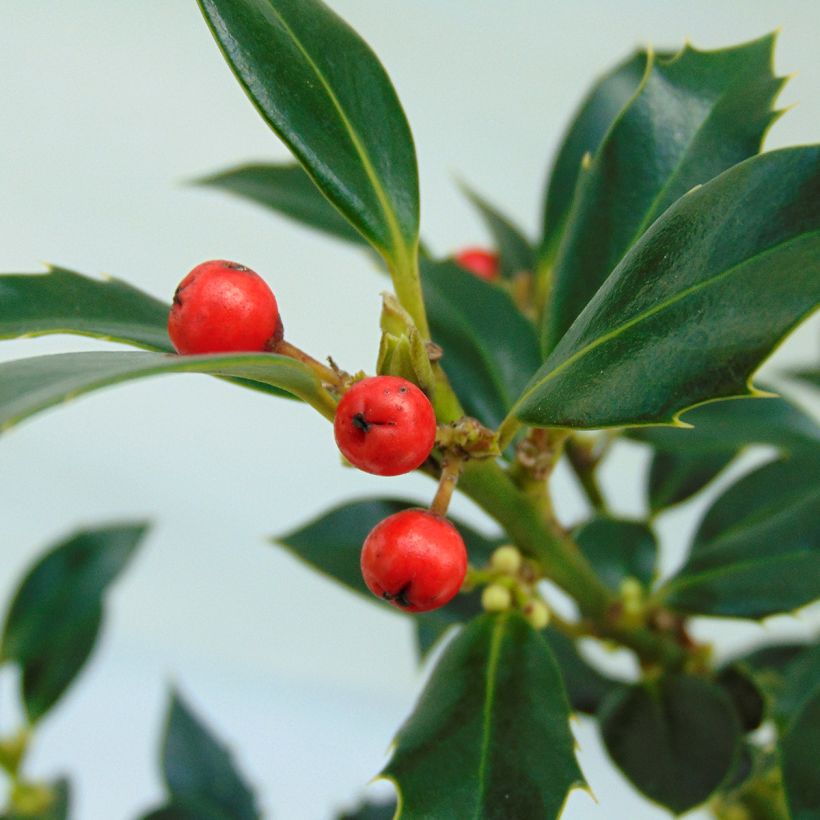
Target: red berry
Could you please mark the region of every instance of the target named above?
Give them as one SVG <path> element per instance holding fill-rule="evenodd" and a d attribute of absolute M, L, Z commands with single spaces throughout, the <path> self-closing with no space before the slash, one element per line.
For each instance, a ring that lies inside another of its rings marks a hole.
<path fill-rule="evenodd" d="M 455 261 L 460 265 L 482 279 L 489 281 L 497 279 L 499 275 L 499 257 L 496 253 L 479 248 L 467 248 L 459 252 L 455 257 Z"/>
<path fill-rule="evenodd" d="M 361 567 L 365 583 L 373 593 L 401 609 L 412 612 L 424 612 L 443 606 L 457 594 L 464 580 L 467 569 L 467 552 L 462 538 L 456 528 L 447 520 L 427 510 L 419 509 L 408 509 L 392 515 L 377 524 L 365 540 L 361 556 Z"/>
<path fill-rule="evenodd" d="M 225 260 L 213 260 L 198 265 L 184 278 L 177 288 L 168 320 L 168 333 L 177 352 L 181 354 L 198 354 L 228 352 L 261 352 L 282 339 L 283 329 L 276 300 L 269 287 L 259 275 L 245 266 Z"/>
<path fill-rule="evenodd" d="M 355 466 L 366 472 L 387 476 L 399 475 L 416 469 L 427 459 L 434 445 L 436 432 L 436 417 L 430 401 L 416 385 L 402 378 L 394 376 L 377 376 L 359 381 L 343 396 L 336 410 L 334 428 L 336 442 L 343 455 Z"/>

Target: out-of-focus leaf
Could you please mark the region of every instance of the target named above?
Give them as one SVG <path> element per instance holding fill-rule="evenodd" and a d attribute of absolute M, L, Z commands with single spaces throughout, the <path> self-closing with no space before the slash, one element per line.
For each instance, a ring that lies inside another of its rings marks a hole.
<path fill-rule="evenodd" d="M 771 109 L 784 81 L 775 77 L 772 70 L 774 34 L 733 48 L 703 53 L 688 45 L 672 59 L 655 58 L 631 102 L 617 117 L 586 168 L 582 170 L 556 258 L 550 295 L 544 316 L 543 335 L 545 353 L 551 352 L 627 251 L 671 204 L 692 189 L 758 152 L 765 133 L 778 114 Z"/>
<path fill-rule="evenodd" d="M 44 716 L 68 688 L 91 653 L 101 626 L 104 597 L 109 587 L 128 563 L 147 529 L 144 523 L 129 523 L 81 531 L 56 545 L 32 567 L 18 588 L 7 615 L 0 645 L 0 659 L 14 662 L 21 668 L 23 701 L 29 720 L 35 722 Z"/>
<path fill-rule="evenodd" d="M 754 395 L 750 377 L 779 342 L 820 304 L 820 147 L 801 147 L 771 152 L 745 161 L 683 197 L 663 214 L 631 249 L 567 332 L 513 407 L 513 414 L 526 423 L 548 427 L 592 428 L 675 423 L 681 412 L 709 400 Z"/>
<path fill-rule="evenodd" d="M 779 741 L 779 754 L 783 775 L 783 782 L 791 817 L 797 820 L 815 820 L 820 817 L 820 776 L 818 778 L 817 751 L 820 746 L 820 683 L 814 687 L 812 695 L 806 699 Z"/>
<path fill-rule="evenodd" d="M 707 681 L 683 675 L 669 675 L 654 683 L 621 687 L 609 695 L 600 707 L 599 718 L 604 742 L 613 761 L 639 791 L 678 814 L 689 810 L 703 802 L 719 787 L 731 770 L 741 739 L 740 726 L 729 698 L 720 688 Z"/>
<path fill-rule="evenodd" d="M 484 615 L 471 622 L 447 647 L 411 715 L 397 734 L 392 756 L 381 775 L 397 784 L 401 818 L 487 817 L 557 818 L 571 788 L 585 784 L 574 754 L 574 743 L 568 727 L 569 711 L 558 668 L 544 639 L 518 614 L 509 612 L 496 615 Z"/>

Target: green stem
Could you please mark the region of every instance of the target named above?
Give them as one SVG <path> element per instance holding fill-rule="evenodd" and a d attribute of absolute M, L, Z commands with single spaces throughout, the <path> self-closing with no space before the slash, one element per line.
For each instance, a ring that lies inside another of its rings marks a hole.
<path fill-rule="evenodd" d="M 416 327 L 425 339 L 430 339 L 430 332 L 424 304 L 419 271 L 419 249 L 417 244 L 406 252 L 387 261 L 396 296 L 404 309 L 410 314 Z"/>
<path fill-rule="evenodd" d="M 587 457 L 587 452 L 571 437 L 565 444 L 565 450 L 568 460 L 584 491 L 590 504 L 595 510 L 605 514 L 608 508 L 600 488 L 597 477 L 596 469 L 598 461 L 590 462 Z"/>

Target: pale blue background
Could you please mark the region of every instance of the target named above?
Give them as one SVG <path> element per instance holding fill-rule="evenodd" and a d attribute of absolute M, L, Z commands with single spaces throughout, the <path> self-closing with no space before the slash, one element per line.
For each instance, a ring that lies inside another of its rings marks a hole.
<path fill-rule="evenodd" d="M 202 377 L 175 376 L 109 390 L 29 422 L 0 440 L 0 600 L 5 601 L 20 573 L 39 549 L 78 524 L 147 516 L 157 525 L 113 597 L 105 638 L 91 667 L 39 734 L 30 771 L 45 778 L 67 770 L 76 784 L 76 817 L 87 820 L 131 818 L 160 799 L 156 755 L 168 681 L 175 681 L 238 753 L 239 763 L 279 820 L 313 820 L 351 802 L 380 767 L 393 732 L 412 705 L 422 679 L 414 664 L 409 622 L 331 585 L 265 543 L 266 535 L 286 530 L 340 500 L 381 492 L 429 500 L 433 485 L 417 475 L 387 481 L 341 468 L 328 424 L 304 408 Z M 248 159 L 285 159 L 286 151 L 262 124 L 225 66 L 192 0 L 117 2 L 94 0 L 0 0 L 0 177 L 3 186 L 0 270 L 34 272 L 45 259 L 89 273 L 112 273 L 166 299 L 191 266 L 213 256 L 238 259 L 265 275 L 280 299 L 289 338 L 319 356 L 331 353 L 347 369 L 373 368 L 380 292 L 386 283 L 361 254 L 240 203 L 180 184 L 185 180 Z M 783 73 L 799 70 L 781 99 L 801 104 L 773 128 L 769 146 L 808 142 L 820 137 L 820 64 L 816 2 L 523 2 L 336 0 L 332 5 L 372 43 L 392 75 L 415 131 L 421 171 L 424 234 L 438 252 L 486 239 L 482 228 L 451 182 L 457 173 L 534 232 L 546 164 L 572 111 L 593 77 L 640 43 L 677 47 L 687 35 L 701 48 L 747 40 L 783 25 L 776 67 Z M 649 820 L 666 816 L 636 795 L 605 761 L 591 723 L 576 723 L 584 770 L 600 804 L 581 791 L 571 796 L 565 816 L 574 820 Z M 640 494 L 624 476 L 646 465 L 641 449 L 623 445 L 606 469 L 606 485 L 621 512 L 640 514 Z M 783 631 L 809 635 L 813 619 L 805 614 L 756 626 L 722 623 L 718 630 L 734 646 Z M 702 501 L 667 516 L 659 523 L 671 546 L 663 555 L 667 572 L 680 560 L 680 547 L 704 506 Z M 0 358 L 99 348 L 100 343 L 73 337 L 3 343 Z M 801 329 L 779 352 L 773 367 L 812 359 L 817 327 Z M 563 472 L 555 483 L 567 521 L 582 512 L 577 491 Z M 14 724 L 7 707 L 12 681 L 6 674 L 0 692 L 2 729 Z M 457 501 L 458 512 L 473 515 L 469 503 Z"/>

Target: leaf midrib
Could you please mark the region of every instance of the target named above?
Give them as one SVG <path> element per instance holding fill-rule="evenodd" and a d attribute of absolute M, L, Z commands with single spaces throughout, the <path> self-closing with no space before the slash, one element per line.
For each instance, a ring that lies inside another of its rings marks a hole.
<path fill-rule="evenodd" d="M 485 696 L 482 711 L 482 744 L 479 758 L 477 799 L 475 810 L 474 820 L 483 820 L 483 806 L 486 793 L 487 775 L 491 745 L 490 741 L 493 704 L 496 686 L 499 663 L 500 649 L 503 632 L 509 616 L 505 614 L 498 616 L 491 633 L 490 650 L 486 666 L 486 681 Z"/>
<path fill-rule="evenodd" d="M 307 50 L 275 6 L 271 2 L 270 7 L 272 13 L 280 23 L 309 66 L 314 72 L 349 134 L 351 141 L 361 161 L 368 179 L 372 186 L 384 215 L 394 244 L 394 251 L 405 245 L 400 227 L 368 154 L 358 133 L 348 118 L 335 93 L 321 70 L 312 58 Z"/>
<path fill-rule="evenodd" d="M 513 407 L 513 411 L 535 392 L 569 366 L 603 344 L 617 337 L 623 332 L 696 293 L 707 288 L 736 273 L 749 264 L 753 263 L 790 245 L 814 236 L 820 237 L 820 229 L 793 236 L 743 260 L 714 276 L 695 284 L 647 310 L 589 343 L 563 361 L 530 388 L 525 391 Z"/>

